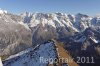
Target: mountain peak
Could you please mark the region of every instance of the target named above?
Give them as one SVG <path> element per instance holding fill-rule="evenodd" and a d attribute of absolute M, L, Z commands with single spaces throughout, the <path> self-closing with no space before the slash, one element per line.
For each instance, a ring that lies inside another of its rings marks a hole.
<path fill-rule="evenodd" d="M 89 17 L 89 16 L 85 14 L 77 13 L 76 16 L 81 17 Z"/>
<path fill-rule="evenodd" d="M 7 12 L 7 11 L 0 8 L 0 14 L 8 13 Z"/>

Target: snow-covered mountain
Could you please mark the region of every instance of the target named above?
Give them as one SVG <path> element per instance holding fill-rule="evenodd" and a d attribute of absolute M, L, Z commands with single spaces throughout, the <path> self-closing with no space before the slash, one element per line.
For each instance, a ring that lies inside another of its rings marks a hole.
<path fill-rule="evenodd" d="M 39 44 L 41 44 L 51 39 L 63 39 L 63 38 L 75 36 L 75 38 L 73 38 L 74 41 L 79 42 L 83 41 L 83 42 L 87 40 L 87 37 L 84 35 L 83 34 L 86 29 L 91 27 L 93 29 L 99 29 L 100 23 L 99 25 L 100 21 L 100 16 L 92 16 L 91 18 L 91 16 L 78 13 L 79 14 L 74 15 L 63 13 L 32 13 L 26 12 L 19 15 L 15 15 L 4 10 L 1 10 L 0 8 L 0 55 L 9 55 L 14 54 L 23 50 L 32 46 L 34 47 L 35 46 Z M 96 43 L 100 42 L 99 41 L 98 38 L 92 37 L 89 38 L 92 40 Z M 96 33 L 97 36 L 100 35 Z M 75 35 L 77 34 L 78 36 Z M 67 39 L 66 41 L 68 41 Z M 78 37 L 80 38 L 77 38 Z"/>
<path fill-rule="evenodd" d="M 0 10 L 1 11 L 4 13 L 0 14 L 0 56 L 3 55 L 1 56 L 6 55 L 8 55 L 6 56 L 13 54 L 14 54 L 23 50 L 27 48 L 32 46 L 32 39 L 31 36 L 32 38 L 31 30 L 28 29 L 21 24 L 20 23 L 21 19 L 22 20 L 20 16 L 14 15 L 10 13 L 7 13 L 6 11 L 6 14 L 4 10 Z"/>
<path fill-rule="evenodd" d="M 41 43 L 50 39 L 53 38 L 59 39 L 60 38 L 64 38 L 72 35 L 76 32 L 81 32 L 85 31 L 85 29 L 90 27 L 95 28 L 99 28 L 100 17 L 99 16 L 95 17 L 97 16 L 92 17 L 87 15 L 81 14 L 79 13 L 75 15 L 72 15 L 64 13 L 30 13 L 26 12 L 26 13 L 21 14 L 21 16 L 24 20 L 23 22 L 29 26 L 32 31 L 33 37 L 33 44 L 36 44 Z"/>
<path fill-rule="evenodd" d="M 30 48 L 15 55 L 11 56 L 6 60 L 5 59 L 4 66 L 46 66 L 50 64 L 53 64 L 55 62 L 51 60 L 46 60 L 45 62 L 45 59 L 53 58 L 51 59 L 57 58 L 57 56 L 54 43 L 53 42 L 49 42 L 41 45 L 39 45 L 34 48 Z"/>
<path fill-rule="evenodd" d="M 64 48 L 68 51 L 70 52 L 71 56 L 73 56 L 77 61 L 77 56 L 81 57 L 85 56 L 83 57 L 93 57 L 94 59 L 95 64 L 98 64 L 96 65 L 92 65 L 94 66 L 98 66 L 100 62 L 99 63 L 100 59 L 100 29 L 92 28 L 88 28 L 86 29 L 84 30 L 86 31 L 76 33 L 75 35 L 62 39 L 61 41 L 64 42 Z M 85 66 L 83 63 L 82 66 Z M 90 65 L 85 65 L 88 66 Z"/>
<path fill-rule="evenodd" d="M 6 10 L 2 10 L 0 7 L 0 14 L 5 14 L 3 13 L 7 14 L 7 11 Z"/>

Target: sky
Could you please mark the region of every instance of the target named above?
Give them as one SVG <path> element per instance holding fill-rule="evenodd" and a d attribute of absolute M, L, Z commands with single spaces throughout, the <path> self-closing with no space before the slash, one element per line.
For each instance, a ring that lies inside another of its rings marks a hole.
<path fill-rule="evenodd" d="M 38 12 L 48 13 L 59 12 L 73 14 L 81 13 L 85 14 L 94 15 L 100 14 L 100 0 L 0 0 L 0 8 L 3 9 L 7 10 L 9 12 L 17 14 L 20 13 L 28 11 L 26 12 L 33 12 L 31 13 Z"/>

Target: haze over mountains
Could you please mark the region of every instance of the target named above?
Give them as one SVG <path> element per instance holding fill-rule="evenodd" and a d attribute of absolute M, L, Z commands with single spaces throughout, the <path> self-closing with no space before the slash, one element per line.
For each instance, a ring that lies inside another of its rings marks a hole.
<path fill-rule="evenodd" d="M 86 52 L 91 53 L 92 56 L 99 58 L 100 54 L 100 43 L 99 45 L 100 39 L 100 35 L 99 37 L 100 31 L 100 17 L 98 16 L 91 16 L 78 13 L 79 14 L 74 15 L 62 13 L 32 13 L 26 12 L 19 15 L 15 15 L 4 10 L 0 10 L 0 56 L 9 56 L 17 53 L 28 48 L 43 44 L 43 43 L 49 41 L 47 40 L 55 39 L 64 42 L 65 49 L 69 51 L 70 51 L 71 54 L 75 56 L 77 54 L 80 55 L 79 53 L 83 50 L 88 51 Z M 89 50 L 93 50 L 93 54 L 91 51 Z M 78 53 L 77 52 L 78 50 Z M 75 52 L 75 55 L 74 54 Z"/>

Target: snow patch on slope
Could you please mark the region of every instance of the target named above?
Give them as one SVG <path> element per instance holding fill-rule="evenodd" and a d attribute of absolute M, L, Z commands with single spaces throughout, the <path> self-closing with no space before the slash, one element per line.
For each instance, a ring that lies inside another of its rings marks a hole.
<path fill-rule="evenodd" d="M 51 43 L 42 44 L 39 46 L 38 46 L 34 49 L 30 48 L 32 49 L 27 50 L 16 55 L 15 54 L 15 58 L 13 55 L 11 59 L 11 57 L 4 62 L 4 66 L 10 66 L 8 65 L 13 66 L 26 66 L 24 65 L 29 66 L 48 66 L 46 65 L 50 62 L 48 60 L 47 63 L 42 62 L 40 61 L 40 57 L 47 58 L 56 58 L 55 47 L 53 43 L 54 42 L 49 42 Z M 51 62 L 51 64 L 52 64 L 52 63 Z"/>
<path fill-rule="evenodd" d="M 1 57 L 0 60 L 0 66 L 4 66 L 2 64 Z"/>
<path fill-rule="evenodd" d="M 17 22 L 22 25 L 29 30 L 30 30 L 29 26 L 25 23 L 21 22 Z"/>

